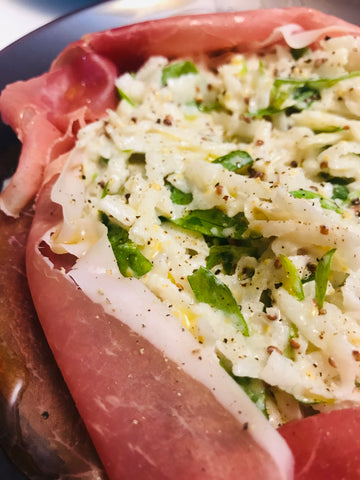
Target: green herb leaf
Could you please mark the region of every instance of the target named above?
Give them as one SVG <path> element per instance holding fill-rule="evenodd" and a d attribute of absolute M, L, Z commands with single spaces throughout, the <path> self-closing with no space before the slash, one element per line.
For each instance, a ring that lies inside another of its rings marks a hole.
<path fill-rule="evenodd" d="M 212 162 L 213 163 L 222 165 L 222 167 L 232 172 L 239 174 L 243 174 L 247 172 L 247 170 L 254 162 L 251 156 L 245 151 L 235 150 L 223 156 L 219 157 Z"/>
<path fill-rule="evenodd" d="M 248 327 L 239 307 L 230 289 L 213 274 L 204 267 L 201 267 L 192 274 L 188 276 L 189 283 L 198 302 L 205 303 L 216 309 L 221 311 L 229 315 L 235 327 L 241 331 L 244 336 L 249 336 Z"/>
<path fill-rule="evenodd" d="M 163 68 L 162 73 L 161 82 L 162 80 L 162 85 L 166 85 L 170 78 L 177 78 L 183 75 L 191 73 L 195 74 L 199 72 L 198 71 L 194 63 L 189 61 L 185 61 L 183 62 L 179 62 L 171 64 Z"/>
<path fill-rule="evenodd" d="M 266 407 L 266 399 L 267 393 L 265 384 L 262 380 L 249 377 L 240 377 L 233 374 L 231 362 L 227 359 L 223 357 L 219 361 L 220 365 L 236 382 L 244 391 L 247 395 L 255 404 L 262 413 L 268 418 L 268 413 Z"/>
<path fill-rule="evenodd" d="M 146 161 L 146 157 L 145 153 L 141 152 L 131 152 L 128 158 L 128 162 L 133 165 L 141 165 L 145 163 Z"/>
<path fill-rule="evenodd" d="M 328 133 L 333 133 L 341 131 L 345 130 L 344 129 L 343 127 L 334 126 L 328 125 L 330 126 L 325 126 L 321 128 L 318 129 L 314 128 L 312 129 L 315 134 Z"/>
<path fill-rule="evenodd" d="M 294 197 L 297 198 L 311 199 L 315 199 L 318 198 L 320 202 L 321 207 L 325 209 L 336 211 L 337 213 L 341 214 L 341 209 L 340 211 L 339 207 L 336 202 L 330 199 L 327 199 L 323 197 L 319 194 L 318 193 L 306 190 L 300 189 L 300 190 L 288 192 Z"/>
<path fill-rule="evenodd" d="M 347 185 L 354 182 L 356 178 L 352 177 L 343 177 L 333 176 L 325 172 L 321 172 L 320 175 L 325 181 L 332 184 L 341 185 Z"/>
<path fill-rule="evenodd" d="M 102 223 L 106 225 L 108 229 L 108 238 L 118 265 L 119 269 L 123 276 L 128 277 L 133 276 L 137 278 L 140 278 L 152 269 L 152 263 L 144 256 L 133 242 L 129 240 L 127 231 L 120 226 L 112 223 L 106 214 L 100 211 L 100 216 Z"/>
<path fill-rule="evenodd" d="M 272 290 L 269 288 L 265 289 L 264 289 L 261 294 L 259 299 L 262 304 L 263 302 L 264 307 L 263 308 L 263 312 L 266 312 L 266 308 L 268 308 L 272 306 L 273 305 Z"/>
<path fill-rule="evenodd" d="M 311 281 L 315 280 L 315 274 L 313 273 L 311 273 L 309 274 L 303 278 L 301 280 L 302 284 L 309 283 Z"/>
<path fill-rule="evenodd" d="M 247 222 L 242 211 L 233 217 L 229 217 L 216 207 L 208 210 L 195 210 L 191 211 L 184 217 L 176 219 L 168 219 L 173 223 L 185 229 L 198 232 L 208 236 L 222 238 L 233 238 L 237 239 L 242 238 L 243 233 L 247 230 Z"/>
<path fill-rule="evenodd" d="M 296 359 L 295 358 L 295 354 L 294 349 L 291 345 L 291 340 L 299 337 L 298 327 L 293 323 L 291 323 L 289 329 L 289 334 L 288 343 L 287 347 L 283 350 L 283 355 L 292 360 Z"/>
<path fill-rule="evenodd" d="M 181 205 L 188 205 L 193 200 L 193 196 L 191 192 L 187 193 L 182 191 L 174 186 L 169 182 L 165 182 L 166 186 L 170 189 L 170 196 L 171 200 L 174 204 Z"/>
<path fill-rule="evenodd" d="M 297 271 L 295 266 L 291 260 L 287 257 L 283 255 L 279 255 L 279 258 L 286 275 L 285 281 L 283 283 L 284 288 L 288 291 L 288 293 L 295 297 L 297 300 L 302 301 L 305 297 L 301 280 L 299 273 Z"/>
<path fill-rule="evenodd" d="M 308 51 L 309 51 L 309 47 L 306 46 L 306 47 L 296 49 L 294 48 L 290 48 L 290 52 L 294 60 L 298 60 L 300 58 Z"/>
<path fill-rule="evenodd" d="M 327 285 L 329 277 L 332 258 L 336 250 L 335 248 L 329 251 L 320 259 L 316 269 L 315 276 L 315 299 L 320 310 L 323 306 L 326 294 Z"/>
<path fill-rule="evenodd" d="M 107 194 L 108 196 L 108 191 L 109 181 L 107 181 L 104 186 L 102 191 L 101 198 L 104 198 Z"/>
<path fill-rule="evenodd" d="M 332 87 L 337 83 L 341 81 L 354 78 L 360 76 L 360 71 L 356 71 L 337 77 L 330 78 L 308 79 L 284 78 L 279 78 L 274 81 L 274 86 L 277 87 L 286 84 L 300 86 L 306 86 L 310 88 L 316 89 L 320 89 Z"/>
<path fill-rule="evenodd" d="M 228 245 L 214 245 L 210 247 L 208 256 L 206 259 L 206 267 L 210 269 L 217 265 L 222 265 L 224 269 L 225 274 L 229 275 L 233 274 L 237 263 L 242 256 L 257 256 L 257 248 L 253 247 L 240 246 L 236 245 Z"/>
<path fill-rule="evenodd" d="M 313 87 L 307 86 L 309 85 L 305 85 L 295 89 L 293 92 L 293 98 L 296 102 L 290 107 L 292 108 L 301 111 L 308 108 L 313 102 L 321 98 L 319 90 Z"/>
<path fill-rule="evenodd" d="M 135 104 L 121 89 L 117 87 L 117 90 L 119 97 L 129 103 L 131 106 L 135 106 Z"/>
<path fill-rule="evenodd" d="M 100 156 L 98 162 L 99 160 L 99 164 L 103 166 L 107 166 L 109 162 L 110 159 L 102 156 Z"/>
<path fill-rule="evenodd" d="M 247 115 L 251 117 L 256 116 L 268 116 L 283 112 L 289 115 L 307 108 L 316 100 L 321 98 L 320 93 L 321 89 L 330 87 L 341 81 L 360 76 L 360 71 L 356 71 L 348 74 L 333 78 L 306 79 L 286 78 L 278 78 L 274 81 L 270 97 L 270 105 L 266 108 L 252 113 L 248 112 Z M 288 104 L 284 107 L 285 102 Z"/>
<path fill-rule="evenodd" d="M 333 190 L 332 199 L 336 199 L 345 200 L 347 199 L 350 192 L 346 185 L 336 185 L 336 183 L 333 187 Z"/>
<path fill-rule="evenodd" d="M 191 106 L 195 106 L 200 112 L 204 113 L 208 113 L 214 111 L 222 110 L 224 108 L 222 104 L 217 100 L 213 102 L 209 102 L 199 101 L 193 100 L 192 102 L 188 102 L 187 105 Z"/>

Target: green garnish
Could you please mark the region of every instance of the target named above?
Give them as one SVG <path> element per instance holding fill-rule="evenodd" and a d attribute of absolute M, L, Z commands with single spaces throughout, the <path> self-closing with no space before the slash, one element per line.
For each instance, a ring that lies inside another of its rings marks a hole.
<path fill-rule="evenodd" d="M 226 169 L 232 172 L 239 174 L 244 174 L 247 170 L 254 162 L 251 156 L 245 151 L 239 150 L 235 150 L 223 156 L 219 157 L 211 163 L 220 164 Z"/>
<path fill-rule="evenodd" d="M 152 269 L 152 263 L 143 255 L 135 244 L 129 239 L 128 232 L 120 226 L 113 223 L 105 213 L 100 212 L 100 218 L 102 222 L 108 229 L 107 235 L 120 271 L 123 276 L 128 277 L 133 276 L 137 278 L 140 278 Z"/>
<path fill-rule="evenodd" d="M 189 61 L 185 61 L 183 62 L 179 62 L 171 64 L 163 68 L 162 73 L 161 81 L 162 85 L 166 85 L 170 78 L 179 78 L 180 76 L 192 73 L 194 74 L 199 73 L 194 63 Z"/>
<path fill-rule="evenodd" d="M 348 198 L 349 193 L 350 193 L 348 188 L 344 185 L 338 185 L 334 184 L 333 189 L 332 199 L 336 199 L 345 200 Z"/>
<path fill-rule="evenodd" d="M 344 129 L 343 127 L 334 126 L 328 125 L 330 126 L 325 126 L 319 129 L 315 129 L 315 128 L 312 129 L 315 134 L 326 133 L 335 133 L 341 131 L 345 130 Z"/>
<path fill-rule="evenodd" d="M 267 397 L 266 387 L 265 383 L 259 379 L 248 377 L 240 377 L 233 374 L 232 369 L 231 362 L 224 357 L 219 360 L 220 365 L 236 382 L 244 391 L 247 395 L 255 404 L 262 413 L 268 418 L 268 413 L 266 407 L 266 395 Z"/>
<path fill-rule="evenodd" d="M 107 181 L 104 186 L 102 191 L 101 198 L 104 198 L 108 193 L 109 181 Z"/>
<path fill-rule="evenodd" d="M 146 161 L 146 157 L 145 153 L 141 152 L 131 152 L 128 158 L 128 163 L 134 165 L 140 165 L 145 163 Z"/>
<path fill-rule="evenodd" d="M 337 83 L 341 81 L 354 78 L 360 76 L 360 71 L 355 71 L 348 74 L 337 77 L 330 78 L 308 79 L 284 78 L 279 78 L 274 81 L 274 86 L 278 87 L 285 84 L 298 86 L 301 87 L 306 86 L 310 88 L 316 89 L 320 89 L 332 87 Z"/>
<path fill-rule="evenodd" d="M 257 256 L 257 248 L 249 246 L 244 246 L 232 245 L 226 244 L 228 245 L 214 245 L 210 247 L 208 256 L 206 259 L 206 267 L 209 269 L 217 265 L 222 265 L 226 275 L 230 275 L 233 274 L 237 263 L 242 256 Z"/>
<path fill-rule="evenodd" d="M 294 348 L 291 344 L 291 340 L 292 340 L 299 337 L 299 333 L 298 328 L 294 323 L 291 323 L 289 327 L 289 334 L 288 343 L 287 347 L 283 350 L 283 355 L 292 360 L 296 359 L 295 358 L 295 355 Z"/>
<path fill-rule="evenodd" d="M 192 101 L 187 103 L 186 105 L 191 106 L 195 106 L 199 111 L 203 113 L 207 113 L 220 110 L 224 108 L 222 104 L 217 100 L 210 102 L 200 101 L 194 100 Z"/>
<path fill-rule="evenodd" d="M 288 78 L 278 78 L 274 81 L 271 93 L 270 104 L 267 108 L 261 109 L 253 113 L 248 112 L 248 116 L 266 116 L 284 112 L 287 114 L 298 112 L 307 108 L 315 101 L 321 99 L 320 92 L 323 88 L 328 88 L 343 80 L 345 80 L 360 76 L 360 71 L 356 71 L 348 74 L 333 78 L 306 79 Z M 284 105 L 286 101 L 286 107 Z"/>
<path fill-rule="evenodd" d="M 107 166 L 109 162 L 110 159 L 103 156 L 100 156 L 98 162 L 99 160 L 100 165 L 105 166 Z"/>
<path fill-rule="evenodd" d="M 320 310 L 322 308 L 324 303 L 330 271 L 331 261 L 336 250 L 335 248 L 328 251 L 319 261 L 316 269 L 315 276 L 315 299 Z"/>
<path fill-rule="evenodd" d="M 343 185 L 347 185 L 354 182 L 356 178 L 352 177 L 343 177 L 333 176 L 325 172 L 321 172 L 319 175 L 327 182 L 332 184 Z"/>
<path fill-rule="evenodd" d="M 240 239 L 245 231 L 247 230 L 247 222 L 242 211 L 233 217 L 229 217 L 216 207 L 208 210 L 195 210 L 191 211 L 184 217 L 176 219 L 165 219 L 187 230 L 195 231 L 211 237 Z"/>
<path fill-rule="evenodd" d="M 191 192 L 184 192 L 174 186 L 169 182 L 165 182 L 166 186 L 170 189 L 170 196 L 171 200 L 174 204 L 181 205 L 188 205 L 193 200 L 193 196 Z"/>
<path fill-rule="evenodd" d="M 243 336 L 249 336 L 248 327 L 239 307 L 230 289 L 206 268 L 201 267 L 192 274 L 188 276 L 189 283 L 198 302 L 205 303 L 216 309 L 221 311 L 229 315 L 235 327 L 242 332 Z"/>
<path fill-rule="evenodd" d="M 264 289 L 261 294 L 259 299 L 262 304 L 263 302 L 264 307 L 263 308 L 263 312 L 266 312 L 266 309 L 273 306 L 272 290 L 269 288 L 266 289 Z"/>
<path fill-rule="evenodd" d="M 120 98 L 128 102 L 131 106 L 135 106 L 135 104 L 128 96 L 125 92 L 118 87 L 117 86 L 117 91 Z"/>
<path fill-rule="evenodd" d="M 341 214 L 341 209 L 340 211 L 339 207 L 336 202 L 330 199 L 327 199 L 315 192 L 310 191 L 301 189 L 300 190 L 294 191 L 289 192 L 293 197 L 301 199 L 319 199 L 321 207 L 325 209 L 336 211 L 337 213 Z"/>
<path fill-rule="evenodd" d="M 307 47 L 300 48 L 294 49 L 296 48 L 290 48 L 290 52 L 294 60 L 297 60 L 302 57 L 305 53 L 309 51 L 309 47 L 305 46 Z"/>
<path fill-rule="evenodd" d="M 291 260 L 287 257 L 281 254 L 280 253 L 279 258 L 286 275 L 285 280 L 283 283 L 284 288 L 288 291 L 288 293 L 295 297 L 297 300 L 302 301 L 305 297 L 301 280 L 300 276 L 295 266 Z"/>

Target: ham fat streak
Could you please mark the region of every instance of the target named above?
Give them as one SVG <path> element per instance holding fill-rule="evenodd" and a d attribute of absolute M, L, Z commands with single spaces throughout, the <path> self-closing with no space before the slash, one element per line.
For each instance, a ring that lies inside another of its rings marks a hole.
<path fill-rule="evenodd" d="M 35 305 L 49 344 L 110 479 L 236 479 L 294 479 L 292 455 L 286 443 L 208 352 L 199 345 L 136 279 L 125 279 L 113 286 L 105 271 L 109 261 L 100 241 L 91 266 L 85 259 L 79 268 L 71 270 L 72 258 L 67 258 L 69 265 L 61 264 L 48 251 L 42 239 L 61 221 L 62 211 L 50 199 L 51 178 L 58 173 L 75 142 L 78 129 L 104 115 L 107 108 L 114 108 L 116 103 L 114 81 L 119 72 L 137 70 L 150 55 L 162 55 L 172 58 L 187 56 L 216 58 L 219 53 L 252 50 L 286 40 L 293 48 L 300 48 L 329 34 L 349 33 L 359 35 L 359 29 L 343 21 L 312 10 L 295 8 L 200 16 L 171 18 L 90 35 L 66 48 L 53 63 L 49 72 L 36 79 L 7 86 L 0 98 L 2 118 L 15 130 L 23 146 L 18 170 L 0 198 L 0 206 L 8 215 L 17 216 L 30 199 L 37 194 L 36 213 L 27 247 L 27 274 Z M 317 461 L 309 457 L 305 476 L 296 475 L 298 479 L 323 478 L 311 476 L 311 465 Z M 299 440 L 291 441 L 293 431 L 289 428 L 283 433 L 296 453 Z M 113 292 L 114 298 L 103 298 L 102 291 Z M 326 449 L 320 455 L 330 455 Z M 305 31 L 314 30 L 309 36 Z"/>

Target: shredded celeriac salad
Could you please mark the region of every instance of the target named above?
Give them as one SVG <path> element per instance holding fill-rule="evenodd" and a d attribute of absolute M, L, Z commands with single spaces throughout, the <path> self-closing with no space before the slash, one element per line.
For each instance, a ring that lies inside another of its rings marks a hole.
<path fill-rule="evenodd" d="M 309 48 L 294 50 L 280 45 L 260 54 L 234 54 L 214 69 L 187 59 L 170 62 L 164 57 L 153 57 L 136 73 L 125 73 L 115 81 L 120 100 L 116 110 L 80 131 L 78 143 L 53 191 L 53 200 L 63 205 L 64 223 L 51 237 L 52 249 L 58 253 L 70 252 L 81 259 L 106 230 L 119 270 L 108 273 L 139 278 L 169 309 L 202 345 L 215 351 L 223 368 L 227 370 L 275 426 L 315 412 L 360 403 L 360 39 L 349 37 L 326 38 L 314 52 Z"/>

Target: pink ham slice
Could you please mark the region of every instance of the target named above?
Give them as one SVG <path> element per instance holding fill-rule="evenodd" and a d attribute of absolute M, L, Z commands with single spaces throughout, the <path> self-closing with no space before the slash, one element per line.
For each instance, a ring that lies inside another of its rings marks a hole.
<path fill-rule="evenodd" d="M 268 480 L 283 478 L 272 458 L 254 442 L 248 431 L 241 425 L 215 400 L 210 391 L 186 374 L 173 363 L 164 359 L 161 352 L 91 301 L 61 272 L 52 268 L 48 260 L 39 253 L 38 245 L 44 232 L 59 219 L 60 211 L 49 203 L 49 196 L 45 192 L 40 197 L 28 247 L 27 262 L 28 275 L 33 297 L 47 338 L 93 440 L 111 479 L 191 478 L 198 479 L 242 478 L 247 480 L 264 478 Z M 53 63 L 50 73 L 30 82 L 14 84 L 1 95 L 0 106 L 4 120 L 12 125 L 24 143 L 23 153 L 16 178 L 22 177 L 21 183 L 12 188 L 12 195 L 26 185 L 25 165 L 37 178 L 36 189 L 28 189 L 21 200 L 7 210 L 16 215 L 22 203 L 38 191 L 39 176 L 34 173 L 39 166 L 30 166 L 28 150 L 41 152 L 39 162 L 41 169 L 58 155 L 66 152 L 72 144 L 78 127 L 104 114 L 105 108 L 114 106 L 114 64 L 120 71 L 136 69 L 151 54 L 160 54 L 172 57 L 208 54 L 213 58 L 224 52 L 259 48 L 275 28 L 288 23 L 296 23 L 308 30 L 336 26 L 328 31 L 359 33 L 359 29 L 340 20 L 312 10 L 294 8 L 170 19 L 138 25 L 86 36 L 83 41 L 70 45 Z M 48 122 L 50 132 L 41 140 L 42 122 Z M 4 210 L 10 201 L 5 190 L 2 198 Z M 39 138 L 39 144 L 31 148 L 31 139 Z M 39 82 L 35 93 L 31 82 Z M 104 74 L 97 74 L 96 64 Z"/>
<path fill-rule="evenodd" d="M 300 421 L 293 421 L 280 428 L 281 435 L 286 439 L 294 454 L 296 465 L 296 471 L 295 480 L 347 480 L 360 478 L 360 408 L 340 410 L 309 417 Z"/>
<path fill-rule="evenodd" d="M 114 108 L 116 100 L 114 85 L 117 70 L 111 61 L 91 51 L 81 41 L 72 45 L 71 54 L 67 57 L 68 63 L 58 67 L 53 67 L 50 72 L 26 82 L 17 82 L 6 87 L 0 97 L 0 108 L 2 119 L 14 129 L 23 146 L 18 169 L 7 187 L 0 195 L 0 208 L 7 214 L 16 217 L 28 202 L 34 197 L 41 187 L 45 167 L 53 160 L 73 147 L 78 129 L 103 115 L 107 108 Z"/>
<path fill-rule="evenodd" d="M 59 207 L 50 203 L 49 188 L 39 196 L 35 218 L 27 248 L 27 270 L 34 301 L 48 341 L 105 468 L 111 480 L 129 479 L 224 480 L 236 479 L 257 480 L 262 477 L 271 480 L 292 478 L 281 473 L 269 453 L 260 448 L 250 434 L 246 424 L 242 425 L 216 400 L 208 388 L 196 381 L 147 341 L 135 333 L 121 321 L 105 313 L 100 305 L 94 303 L 59 270 L 54 270 L 39 252 L 39 238 L 56 224 L 61 215 Z M 123 294 L 120 287 L 118 295 Z"/>

